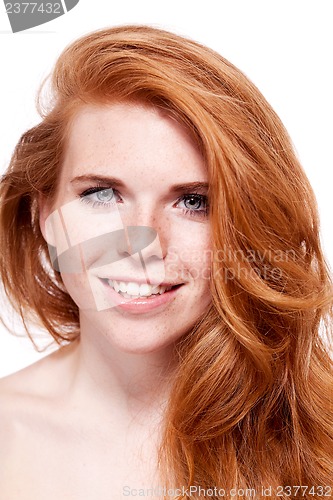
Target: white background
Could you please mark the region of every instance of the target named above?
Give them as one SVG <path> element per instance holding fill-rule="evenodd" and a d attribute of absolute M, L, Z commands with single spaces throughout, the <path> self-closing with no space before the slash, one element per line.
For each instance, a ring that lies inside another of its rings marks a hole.
<path fill-rule="evenodd" d="M 39 121 L 35 106 L 35 96 L 42 79 L 49 73 L 57 57 L 64 47 L 79 36 L 95 29 L 121 24 L 144 23 L 167 29 L 190 37 L 215 49 L 245 72 L 259 88 L 277 112 L 288 129 L 298 154 L 317 196 L 321 220 L 321 234 L 323 247 L 328 261 L 333 263 L 333 242 L 330 217 L 333 210 L 331 183 L 333 179 L 331 145 L 332 141 L 333 89 L 332 55 L 333 45 L 332 15 L 333 9 L 331 0 L 306 1 L 302 0 L 228 0 L 196 2 L 192 0 L 171 0 L 167 2 L 144 0 L 128 0 L 123 2 L 106 0 L 80 0 L 79 4 L 70 12 L 53 21 L 25 32 L 12 34 L 3 2 L 0 2 L 0 107 L 1 111 L 0 128 L 0 174 L 5 170 L 14 147 L 22 132 Z M 0 324 L 0 377 L 11 373 L 37 360 L 42 355 L 35 352 L 30 341 L 10 335 Z M 7 313 L 11 317 L 8 305 L 0 305 Z M 38 343 L 45 346 L 45 340 Z"/>

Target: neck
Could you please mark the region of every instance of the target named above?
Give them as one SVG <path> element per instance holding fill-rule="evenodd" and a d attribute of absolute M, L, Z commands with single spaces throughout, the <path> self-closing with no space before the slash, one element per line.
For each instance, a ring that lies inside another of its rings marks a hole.
<path fill-rule="evenodd" d="M 95 331 L 91 322 L 85 318 L 81 318 L 81 330 L 80 339 L 74 342 L 71 348 L 74 353 L 70 392 L 75 395 L 76 404 L 85 408 L 85 412 L 93 409 L 93 413 L 101 412 L 108 416 L 117 412 L 125 419 L 141 416 L 145 418 L 149 415 L 163 412 L 170 392 L 172 377 L 177 363 L 174 344 L 156 352 L 142 353 L 125 352 L 118 349 L 113 345 L 108 337 L 101 332 Z"/>

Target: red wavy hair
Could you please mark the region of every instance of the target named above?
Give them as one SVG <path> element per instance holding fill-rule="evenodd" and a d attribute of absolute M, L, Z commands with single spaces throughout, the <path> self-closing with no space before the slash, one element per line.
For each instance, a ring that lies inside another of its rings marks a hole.
<path fill-rule="evenodd" d="M 70 123 L 78 108 L 88 103 L 107 103 L 111 101 L 138 101 L 162 108 L 186 125 L 195 138 L 205 159 L 210 177 L 210 216 L 213 238 L 212 278 L 211 282 L 212 306 L 178 345 L 179 364 L 166 413 L 159 455 L 160 473 L 167 487 L 209 487 L 254 489 L 259 497 L 262 486 L 275 488 L 273 496 L 287 498 L 289 493 L 296 498 L 318 498 L 331 490 L 333 473 L 333 433 L 332 410 L 333 365 L 329 350 L 332 346 L 332 278 L 320 244 L 318 208 L 312 188 L 296 156 L 287 133 L 278 117 L 255 86 L 236 68 L 217 53 L 191 40 L 149 26 L 121 26 L 92 33 L 74 42 L 62 53 L 55 66 L 51 79 L 53 98 L 47 109 L 41 110 L 42 122 L 21 136 L 8 170 L 2 179 L 0 220 L 2 240 L 0 270 L 6 294 L 24 319 L 38 320 L 59 344 L 72 341 L 79 336 L 78 308 L 67 293 L 59 273 L 52 271 L 45 242 L 39 228 L 38 193 L 51 197 L 55 194 Z M 238 490 L 233 498 L 245 496 Z"/>

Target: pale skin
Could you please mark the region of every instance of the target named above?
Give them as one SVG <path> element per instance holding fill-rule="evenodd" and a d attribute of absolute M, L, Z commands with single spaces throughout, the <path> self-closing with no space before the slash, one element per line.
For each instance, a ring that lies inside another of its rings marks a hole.
<path fill-rule="evenodd" d="M 0 380 L 1 409 L 0 414 L 0 481 L 2 494 L 11 500 L 62 499 L 121 499 L 126 485 L 136 488 L 161 486 L 156 469 L 156 454 L 161 433 L 161 425 L 176 364 L 175 345 L 187 333 L 211 302 L 209 282 L 211 234 L 208 219 L 194 202 L 184 201 L 182 194 L 173 190 L 173 186 L 208 182 L 206 167 L 197 147 L 184 127 L 161 111 L 138 104 L 116 103 L 106 106 L 86 106 L 79 111 L 72 125 L 56 198 L 52 206 L 46 200 L 40 199 L 40 224 L 43 235 L 48 240 L 45 222 L 53 211 L 77 199 L 94 184 L 89 180 L 70 182 L 84 175 L 112 176 L 122 181 L 123 187 L 117 189 L 116 206 L 124 225 L 139 225 L 153 227 L 159 236 L 159 247 L 145 248 L 144 259 L 151 271 L 162 262 L 166 281 L 182 285 L 168 303 L 144 313 L 123 311 L 116 307 L 97 310 L 92 307 L 91 287 L 86 273 L 62 273 L 63 280 L 69 293 L 80 308 L 80 340 L 64 347 L 25 369 Z M 131 257 L 119 264 L 123 273 L 139 269 L 137 260 Z M 91 279 L 101 292 L 98 272 L 94 271 Z M 91 193 L 89 199 L 96 202 L 96 193 Z"/>

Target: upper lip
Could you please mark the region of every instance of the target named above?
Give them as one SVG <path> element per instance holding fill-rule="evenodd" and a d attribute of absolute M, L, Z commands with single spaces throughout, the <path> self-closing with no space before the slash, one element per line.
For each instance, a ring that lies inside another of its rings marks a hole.
<path fill-rule="evenodd" d="M 123 277 L 116 277 L 100 276 L 100 279 L 109 280 L 120 282 L 133 282 L 139 284 L 149 284 L 152 286 L 174 286 L 182 284 L 184 284 L 179 282 L 175 283 L 167 282 L 158 282 L 154 283 L 150 282 L 150 283 L 145 279 L 141 278 L 137 279 L 131 278 L 131 279 Z"/>

